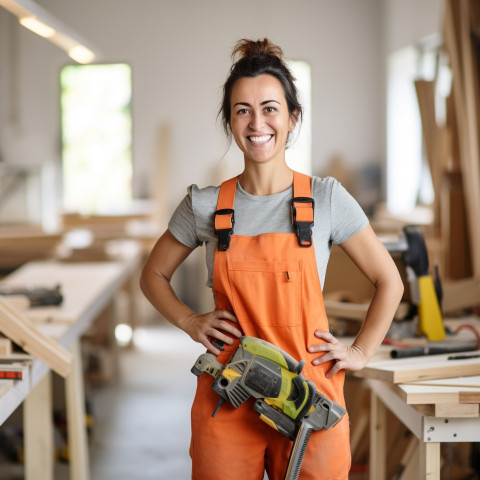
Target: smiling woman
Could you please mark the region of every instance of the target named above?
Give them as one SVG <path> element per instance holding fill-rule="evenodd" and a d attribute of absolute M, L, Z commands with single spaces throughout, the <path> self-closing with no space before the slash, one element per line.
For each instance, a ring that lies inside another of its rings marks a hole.
<path fill-rule="evenodd" d="M 220 112 L 226 134 L 232 135 L 244 158 L 244 171 L 218 186 L 202 188 L 192 185 L 169 221 L 168 229 L 157 242 L 143 268 L 141 282 L 142 291 L 164 317 L 210 351 L 224 366 L 234 353 L 242 335 L 256 337 L 271 343 L 297 360 L 305 360 L 305 377 L 332 401 L 344 406 L 343 386 L 345 370 L 361 370 L 379 346 L 390 324 L 402 294 L 403 284 L 391 256 L 376 237 L 359 205 L 335 179 L 312 177 L 291 169 L 285 160 L 288 137 L 302 119 L 303 110 L 292 74 L 279 47 L 266 40 L 240 40 L 234 51 L 234 63 L 224 87 L 224 95 Z M 223 480 L 226 470 L 230 480 L 261 478 L 265 470 L 270 480 L 284 479 L 291 443 L 289 439 L 263 425 L 249 402 L 236 409 L 226 407 L 212 420 L 211 416 L 218 401 L 209 378 L 203 374 L 199 379 L 191 413 L 192 423 L 191 454 L 193 480 Z M 339 244 L 376 288 L 364 324 L 352 345 L 345 344 L 330 333 L 322 296 L 322 287 L 332 244 Z M 303 479 L 329 478 L 347 480 L 350 464 L 348 421 L 346 415 L 334 428 L 312 432 L 301 469 Z M 208 283 L 214 294 L 215 310 L 198 314 L 178 299 L 170 283 L 172 276 L 193 250 L 205 243 Z M 215 469 L 211 468 L 211 457 L 215 457 Z"/>

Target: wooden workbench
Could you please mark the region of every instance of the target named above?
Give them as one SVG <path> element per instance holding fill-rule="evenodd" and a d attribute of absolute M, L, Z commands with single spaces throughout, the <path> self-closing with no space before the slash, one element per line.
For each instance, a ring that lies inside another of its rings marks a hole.
<path fill-rule="evenodd" d="M 142 256 L 138 254 L 133 254 L 119 261 L 82 263 L 42 262 L 27 263 L 2 280 L 2 283 L 10 285 L 53 287 L 60 284 L 64 299 L 62 306 L 30 309 L 25 312 L 42 332 L 57 340 L 60 345 L 70 350 L 73 356 L 72 367 L 65 381 L 71 479 L 86 480 L 90 479 L 86 430 L 82 362 L 79 341 L 81 336 L 103 310 L 114 302 L 116 293 L 137 272 Z M 53 442 L 51 372 L 46 364 L 37 359 L 33 359 L 26 380 L 20 381 L 0 380 L 0 426 L 20 404 L 24 402 L 25 478 L 29 480 L 37 479 L 48 480 L 53 479 Z"/>
<path fill-rule="evenodd" d="M 452 355 L 436 355 L 398 359 L 373 361 L 362 371 L 355 374 L 366 379 L 371 392 L 370 411 L 370 446 L 369 479 L 374 480 L 386 479 L 387 455 L 386 447 L 387 429 L 386 414 L 388 409 L 417 437 L 404 455 L 403 462 L 404 469 L 400 480 L 440 480 L 440 445 L 445 442 L 480 442 L 480 416 L 479 412 L 480 392 L 480 351 L 465 352 L 465 356 L 473 356 L 473 358 L 452 360 L 448 358 Z M 480 320 L 473 319 L 468 323 L 479 325 Z"/>

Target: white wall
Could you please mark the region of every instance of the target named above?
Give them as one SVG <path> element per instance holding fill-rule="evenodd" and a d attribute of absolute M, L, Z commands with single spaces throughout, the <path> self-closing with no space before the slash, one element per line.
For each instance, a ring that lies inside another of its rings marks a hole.
<path fill-rule="evenodd" d="M 222 0 L 183 0 L 171 1 L 149 0 L 45 0 L 38 2 L 92 42 L 103 54 L 101 60 L 107 62 L 124 61 L 132 64 L 134 87 L 133 105 L 134 131 L 135 193 L 140 196 L 152 192 L 151 174 L 155 157 L 156 133 L 161 124 L 170 124 L 172 131 L 172 161 L 169 173 L 171 209 L 183 195 L 186 185 L 194 182 L 203 185 L 210 183 L 219 166 L 228 172 L 242 169 L 238 160 L 222 159 L 226 143 L 216 117 L 222 86 L 228 71 L 232 44 L 241 37 L 268 37 L 281 45 L 289 58 L 306 60 L 312 64 L 313 86 L 313 146 L 314 172 L 319 173 L 332 154 L 340 151 L 351 165 L 382 160 L 379 138 L 380 97 L 380 17 L 379 0 L 344 1 L 312 0 L 293 2 L 284 0 L 229 2 Z M 19 82 L 19 129 L 27 136 L 36 136 L 23 154 L 30 159 L 58 158 L 59 124 L 58 72 L 69 61 L 62 52 L 16 25 L 12 16 L 8 28 L 16 30 L 20 63 L 17 78 Z"/>
<path fill-rule="evenodd" d="M 444 2 L 443 0 L 383 0 L 385 4 L 384 6 L 383 33 L 385 48 L 386 52 L 392 52 L 416 43 L 420 40 L 434 33 L 442 33 L 442 29 Z"/>
<path fill-rule="evenodd" d="M 218 180 L 218 175 L 238 172 L 242 168 L 239 156 L 231 153 L 224 157 L 226 143 L 216 115 L 221 96 L 221 88 L 229 69 L 231 49 L 236 40 L 243 37 L 258 38 L 267 36 L 280 45 L 288 58 L 306 60 L 312 65 L 313 86 L 313 173 L 321 175 L 333 155 L 340 154 L 352 168 L 368 163 L 383 165 L 385 148 L 384 105 L 384 64 L 385 53 L 406 41 L 435 28 L 437 13 L 440 0 L 298 0 L 245 0 L 238 2 L 222 0 L 40 0 L 40 4 L 80 33 L 102 52 L 102 62 L 127 62 L 133 67 L 134 189 L 136 196 L 149 196 L 154 190 L 152 175 L 156 154 L 156 135 L 161 125 L 168 124 L 172 132 L 171 165 L 167 173 L 170 189 L 167 210 L 171 211 L 184 194 L 187 185 L 194 183 L 204 186 Z M 53 160 L 60 164 L 59 109 L 59 70 L 70 61 L 63 52 L 18 25 L 12 16 L 0 8 L 0 94 L 0 152 L 7 161 L 34 162 Z M 16 115 L 12 124 L 11 111 Z"/>

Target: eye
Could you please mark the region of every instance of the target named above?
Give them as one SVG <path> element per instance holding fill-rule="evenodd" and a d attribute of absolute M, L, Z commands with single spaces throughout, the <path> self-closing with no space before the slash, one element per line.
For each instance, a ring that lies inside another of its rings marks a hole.
<path fill-rule="evenodd" d="M 244 115 L 249 113 L 248 109 L 244 108 L 237 110 L 237 115 Z"/>
<path fill-rule="evenodd" d="M 265 112 L 268 113 L 273 113 L 277 111 L 278 110 L 274 107 L 272 106 L 268 106 L 266 107 L 265 108 Z"/>

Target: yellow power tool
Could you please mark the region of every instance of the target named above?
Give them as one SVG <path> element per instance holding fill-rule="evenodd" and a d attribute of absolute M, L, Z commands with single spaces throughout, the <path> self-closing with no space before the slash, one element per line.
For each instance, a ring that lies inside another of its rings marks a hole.
<path fill-rule="evenodd" d="M 255 398 L 254 408 L 264 422 L 294 442 L 284 480 L 294 480 L 298 478 L 306 447 L 312 431 L 331 428 L 339 422 L 346 412 L 344 408 L 317 391 L 315 385 L 301 374 L 305 361 L 298 362 L 285 352 L 270 343 L 255 337 L 244 336 L 240 338 L 240 344 L 226 365 L 219 363 L 213 354 L 206 353 L 201 355 L 192 368 L 192 372 L 199 377 L 204 371 L 214 377 L 212 388 L 221 398 L 212 414 L 213 418 L 226 400 L 236 408 L 240 407 L 251 397 Z"/>

